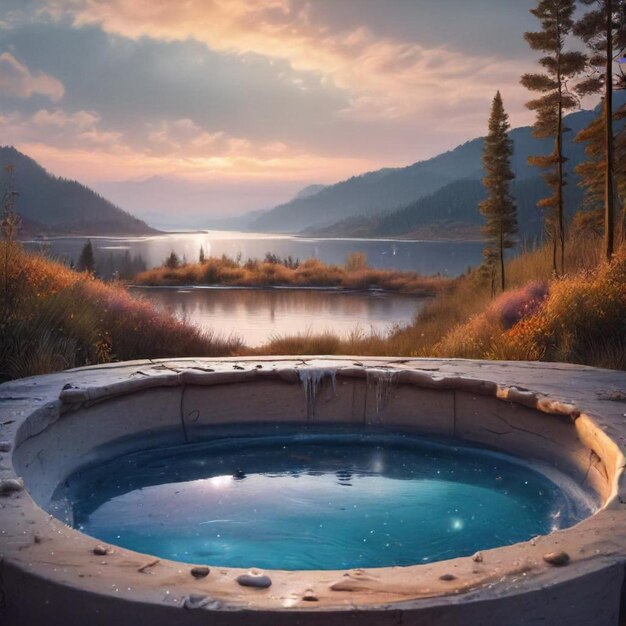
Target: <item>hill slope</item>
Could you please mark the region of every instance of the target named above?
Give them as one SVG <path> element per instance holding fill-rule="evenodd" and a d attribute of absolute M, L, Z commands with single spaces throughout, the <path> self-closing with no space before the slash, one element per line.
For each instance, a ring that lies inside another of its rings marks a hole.
<path fill-rule="evenodd" d="M 404 168 L 384 169 L 358 176 L 325 188 L 311 196 L 303 198 L 296 198 L 267 212 L 253 222 L 251 227 L 255 230 L 285 232 L 296 232 L 308 229 L 320 229 L 356 216 L 366 218 L 413 204 L 421 198 L 431 195 L 452 183 L 464 180 L 480 180 L 483 174 L 481 161 L 483 145 L 483 138 L 477 138 L 462 145 L 453 150 Z M 537 170 L 526 163 L 529 155 L 548 154 L 552 147 L 552 141 L 533 139 L 531 127 L 521 127 L 510 132 L 515 148 L 512 166 L 519 181 L 537 177 Z M 584 157 L 584 146 L 573 141 L 577 133 L 597 114 L 593 111 L 580 111 L 567 116 L 566 123 L 571 132 L 566 134 L 565 148 L 570 172 Z"/>
<path fill-rule="evenodd" d="M 398 210 L 384 213 L 377 216 L 362 218 L 356 216 L 324 228 L 307 230 L 306 234 L 319 236 L 396 237 L 422 239 L 472 239 L 481 237 L 480 229 L 484 221 L 476 206 L 485 198 L 485 190 L 480 180 L 464 179 L 449 184 L 436 192 Z M 519 231 L 527 239 L 541 238 L 543 230 L 543 215 L 536 202 L 547 194 L 545 184 L 541 178 L 535 177 L 513 181 L 512 192 L 517 204 Z M 566 186 L 567 207 L 578 207 L 582 201 L 582 191 L 577 185 Z"/>
<path fill-rule="evenodd" d="M 5 168 L 9 165 L 14 167 L 14 181 L 16 190 L 19 194 L 16 204 L 16 210 L 22 218 L 24 234 L 77 234 L 100 235 L 140 235 L 153 234 L 158 232 L 140 220 L 116 206 L 87 187 L 77 182 L 53 176 L 35 161 L 12 147 L 0 147 L 0 191 L 3 195 L 8 183 L 8 175 Z"/>

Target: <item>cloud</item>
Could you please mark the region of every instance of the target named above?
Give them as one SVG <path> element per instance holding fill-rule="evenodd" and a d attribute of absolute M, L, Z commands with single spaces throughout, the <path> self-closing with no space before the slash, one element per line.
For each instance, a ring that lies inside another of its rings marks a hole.
<path fill-rule="evenodd" d="M 346 175 L 374 165 L 369 159 L 356 157 L 342 158 L 309 153 L 278 142 L 257 144 L 247 139 L 230 136 L 222 132 L 210 133 L 189 119 L 163 120 L 157 123 L 149 122 L 131 132 L 106 127 L 97 112 L 81 110 L 71 113 L 56 109 L 39 109 L 31 115 L 15 112 L 0 115 L 0 134 L 5 142 L 15 145 L 56 174 L 88 181 L 119 180 L 157 175 L 173 176 L 189 182 L 230 181 L 235 184 L 239 181 L 308 181 L 312 173 L 320 180 L 332 180 L 338 175 Z"/>
<path fill-rule="evenodd" d="M 57 79 L 42 72 L 31 72 L 27 66 L 22 63 L 9 52 L 5 52 L 0 55 L 0 92 L 21 98 L 29 98 L 36 94 L 45 96 L 54 102 L 58 102 L 64 96 L 64 88 L 62 83 Z"/>
<path fill-rule="evenodd" d="M 518 76 L 528 69 L 528 61 L 455 51 L 444 45 L 429 47 L 414 42 L 379 36 L 369 27 L 359 24 L 357 13 L 351 27 L 338 28 L 314 11 L 310 3 L 292 0 L 187 0 L 183 9 L 169 0 L 49 0 L 48 6 L 56 13 L 70 13 L 76 26 L 97 25 L 108 32 L 135 39 L 146 37 L 168 41 L 196 40 L 217 51 L 241 55 L 251 53 L 288 62 L 293 71 L 314 72 L 333 85 L 350 93 L 350 105 L 342 113 L 368 119 L 407 119 L 423 110 L 439 93 L 459 102 L 465 96 L 478 94 L 490 98 L 498 87 L 495 75 Z"/>
<path fill-rule="evenodd" d="M 520 34 L 528 25 L 528 8 L 516 0 L 327 0 L 0 0 L 0 51 L 6 51 L 35 79 L 32 67 L 48 78 L 55 77 L 64 92 L 48 107 L 42 97 L 10 97 L 0 88 L 0 134 L 56 173 L 90 182 L 169 176 L 191 184 L 262 190 L 263 186 L 293 188 L 297 182 L 333 182 L 364 171 L 403 165 L 438 154 L 485 132 L 492 97 L 500 89 L 514 125 L 529 123 L 533 115 L 522 105 L 529 95 L 519 86 L 519 76 L 535 62 Z M 7 1 L 12 10 L 3 14 Z"/>

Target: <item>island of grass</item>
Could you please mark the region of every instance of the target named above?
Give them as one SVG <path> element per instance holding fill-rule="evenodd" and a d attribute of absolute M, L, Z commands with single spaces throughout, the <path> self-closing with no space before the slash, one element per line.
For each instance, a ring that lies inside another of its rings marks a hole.
<path fill-rule="evenodd" d="M 197 264 L 182 263 L 173 252 L 161 267 L 142 272 L 133 279 L 132 284 L 139 286 L 192 286 L 197 285 L 260 288 L 267 287 L 320 288 L 355 290 L 378 290 L 402 293 L 418 296 L 434 296 L 445 290 L 452 283 L 451 279 L 440 276 L 424 276 L 414 272 L 405 272 L 396 270 L 376 269 L 369 267 L 364 253 L 355 252 L 349 255 L 344 265 L 327 264 L 313 257 L 304 261 L 267 254 L 263 260 L 250 259 L 245 262 L 227 256 L 202 258 Z"/>

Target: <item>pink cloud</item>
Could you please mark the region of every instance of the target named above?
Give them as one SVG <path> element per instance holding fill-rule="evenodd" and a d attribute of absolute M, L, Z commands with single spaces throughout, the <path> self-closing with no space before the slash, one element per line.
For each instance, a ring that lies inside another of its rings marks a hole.
<path fill-rule="evenodd" d="M 54 102 L 60 101 L 64 94 L 64 87 L 59 80 L 42 72 L 33 72 L 10 53 L 7 52 L 0 54 L 0 91 L 21 98 L 29 98 L 36 94 L 45 96 Z"/>

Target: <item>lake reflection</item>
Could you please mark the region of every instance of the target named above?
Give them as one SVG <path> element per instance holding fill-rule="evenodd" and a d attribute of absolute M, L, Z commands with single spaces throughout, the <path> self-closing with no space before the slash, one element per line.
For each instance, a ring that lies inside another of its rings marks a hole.
<path fill-rule="evenodd" d="M 221 231 L 171 234 L 148 237 L 128 237 L 124 238 L 92 237 L 97 264 L 104 266 L 110 257 L 120 257 L 127 253 L 132 257 L 140 256 L 149 268 L 161 266 L 172 250 L 189 262 L 197 262 L 200 246 L 208 256 L 220 256 L 225 254 L 233 258 L 240 256 L 243 261 L 249 258 L 262 259 L 268 251 L 282 257 L 290 256 L 303 260 L 314 257 L 328 264 L 343 264 L 350 253 L 358 251 L 365 252 L 370 267 L 408 271 L 414 271 L 424 275 L 440 274 L 453 277 L 464 273 L 469 266 L 481 265 L 484 244 L 480 242 L 417 241 L 307 238 L 283 235 Z M 36 249 L 44 245 L 54 254 L 76 262 L 86 239 L 85 237 L 52 237 L 44 240 L 26 242 L 27 248 Z"/>
<path fill-rule="evenodd" d="M 132 292 L 140 294 L 160 308 L 203 328 L 210 328 L 222 335 L 237 334 L 248 345 L 254 347 L 262 345 L 274 335 L 293 334 L 306 331 L 317 332 L 330 331 L 346 338 L 356 328 L 368 333 L 372 330 L 385 331 L 395 324 L 405 324 L 411 322 L 416 312 L 423 306 L 426 299 L 395 294 L 374 295 L 369 293 L 310 290 L 276 289 L 158 288 L 132 288 Z"/>

